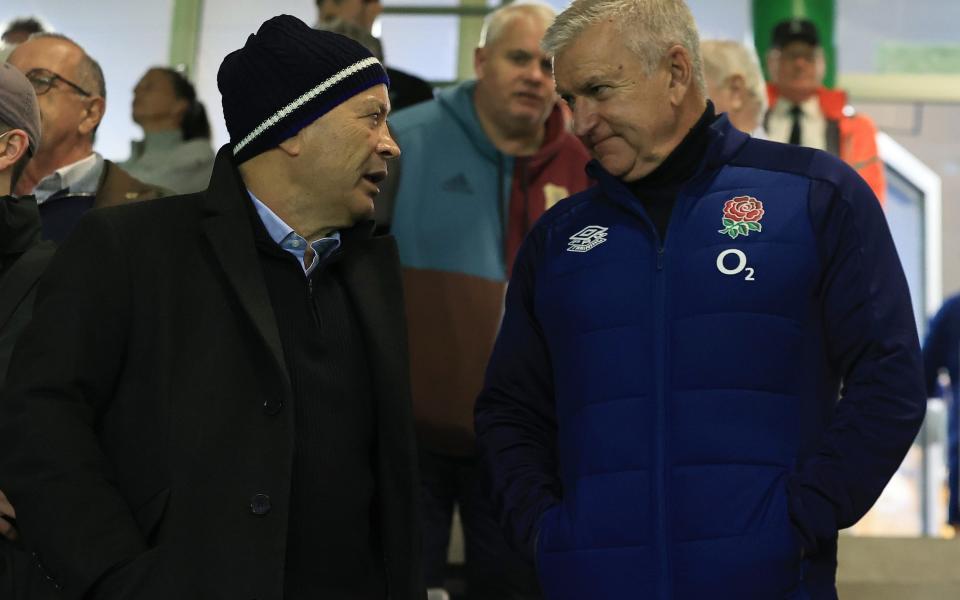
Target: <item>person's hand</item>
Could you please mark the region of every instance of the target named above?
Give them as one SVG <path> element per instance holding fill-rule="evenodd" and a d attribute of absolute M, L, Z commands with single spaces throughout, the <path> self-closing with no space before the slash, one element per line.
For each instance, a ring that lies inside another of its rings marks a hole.
<path fill-rule="evenodd" d="M 12 541 L 16 541 L 18 533 L 15 527 L 8 519 L 16 519 L 16 514 L 15 510 L 7 498 L 1 490 L 0 492 L 0 535 Z"/>

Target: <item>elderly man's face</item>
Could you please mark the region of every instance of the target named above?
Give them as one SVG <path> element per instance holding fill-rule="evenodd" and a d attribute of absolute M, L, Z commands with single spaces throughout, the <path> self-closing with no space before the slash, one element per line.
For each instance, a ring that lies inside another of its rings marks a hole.
<path fill-rule="evenodd" d="M 621 35 L 611 23 L 605 22 L 588 28 L 569 46 L 557 55 L 554 62 L 554 72 L 558 91 L 573 111 L 575 133 L 606 170 L 615 176 L 629 182 L 645 176 L 655 169 L 672 150 L 671 143 L 675 134 L 677 118 L 668 93 L 671 81 L 671 72 L 665 62 L 648 77 L 639 58 L 623 44 Z"/>
<path fill-rule="evenodd" d="M 344 228 L 373 217 L 374 199 L 379 192 L 378 183 L 385 178 L 387 171 L 387 160 L 399 156 L 399 149 L 389 133 L 386 120 L 390 105 L 386 86 L 381 84 L 359 93 L 315 121 L 298 134 L 302 147 L 296 163 L 294 176 L 305 193 L 303 210 L 323 213 L 323 220 L 332 224 L 337 228 Z"/>
<path fill-rule="evenodd" d="M 803 41 L 794 41 L 775 51 L 771 57 L 770 68 L 772 81 L 784 96 L 795 102 L 801 102 L 814 95 L 821 84 L 824 68 L 824 61 L 823 54 L 821 49 Z"/>
<path fill-rule="evenodd" d="M 96 90 L 84 89 L 91 96 L 86 96 L 62 80 L 53 77 L 53 82 L 49 89 L 38 95 L 38 103 L 42 119 L 41 154 L 55 153 L 75 144 L 78 136 L 89 135 L 99 119 L 100 113 L 96 114 L 95 121 L 91 122 L 92 97 L 96 95 Z M 83 57 L 81 49 L 67 41 L 55 38 L 39 38 L 29 40 L 15 49 L 8 59 L 9 63 L 21 70 L 36 86 L 35 77 L 49 79 L 54 75 L 81 86 L 90 85 L 79 80 L 78 67 Z"/>
<path fill-rule="evenodd" d="M 557 99 L 551 84 L 551 67 L 549 59 L 542 51 L 539 45 L 547 28 L 541 20 L 525 16 L 517 16 L 506 25 L 498 39 L 477 51 L 475 65 L 478 81 L 476 94 L 484 94 L 487 105 L 496 106 L 508 129 L 539 127 L 546 121 Z"/>

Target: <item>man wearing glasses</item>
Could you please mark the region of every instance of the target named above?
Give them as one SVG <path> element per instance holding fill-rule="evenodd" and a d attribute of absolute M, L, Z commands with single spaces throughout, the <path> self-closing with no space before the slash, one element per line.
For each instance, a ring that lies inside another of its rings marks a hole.
<path fill-rule="evenodd" d="M 813 22 L 805 19 L 792 19 L 781 22 L 774 27 L 767 59 L 770 82 L 768 88 L 770 108 L 765 120 L 765 127 L 771 140 L 825 150 L 845 161 L 862 176 L 882 204 L 885 194 L 885 180 L 883 164 L 878 155 L 876 144 L 876 127 L 870 118 L 854 111 L 847 103 L 846 93 L 842 90 L 825 88 L 823 84 L 826 66 L 819 33 Z"/>
<path fill-rule="evenodd" d="M 73 41 L 59 34 L 39 34 L 17 47 L 7 61 L 24 73 L 36 92 L 43 121 L 42 148 L 26 168 L 15 190 L 17 194 L 34 194 L 40 207 L 44 238 L 60 241 L 70 232 L 82 213 L 92 207 L 108 206 L 165 195 L 162 189 L 139 182 L 93 150 L 95 133 L 103 117 L 106 106 L 104 77 L 98 63 Z"/>

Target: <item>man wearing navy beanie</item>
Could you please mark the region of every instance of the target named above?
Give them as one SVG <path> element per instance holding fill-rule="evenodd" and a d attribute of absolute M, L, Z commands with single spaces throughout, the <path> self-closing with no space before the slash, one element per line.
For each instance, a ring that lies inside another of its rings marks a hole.
<path fill-rule="evenodd" d="M 230 141 L 218 154 L 209 188 L 205 192 L 89 212 L 52 262 L 38 292 L 34 319 L 14 354 L 0 408 L 0 483 L 16 509 L 19 534 L 49 585 L 67 599 L 213 598 L 422 600 L 416 473 L 399 266 L 393 238 L 372 236 L 373 204 L 390 159 L 400 154 L 384 123 L 390 108 L 384 67 L 358 43 L 284 15 L 269 20 L 221 65 L 218 80 Z"/>

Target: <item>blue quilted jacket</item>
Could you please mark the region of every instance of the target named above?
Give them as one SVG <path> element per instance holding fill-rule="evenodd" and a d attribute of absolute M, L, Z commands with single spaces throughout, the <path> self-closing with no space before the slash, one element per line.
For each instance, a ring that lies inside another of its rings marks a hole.
<path fill-rule="evenodd" d="M 560 203 L 540 219 L 522 247 L 507 293 L 505 314 L 475 413 L 480 453 L 490 473 L 495 503 L 514 542 L 534 555 L 547 600 L 835 598 L 837 531 L 856 522 L 875 501 L 913 441 L 924 415 L 925 397 L 920 354 L 907 285 L 880 206 L 865 182 L 843 163 L 823 152 L 747 138 L 722 117 L 711 126 L 709 150 L 696 175 L 679 192 L 664 243 L 633 193 L 594 162 L 587 168 L 599 184 Z"/>
<path fill-rule="evenodd" d="M 927 393 L 931 397 L 940 396 L 938 377 L 940 369 L 947 368 L 951 383 L 950 389 L 946 390 L 948 403 L 947 428 L 947 451 L 949 495 L 948 512 L 948 523 L 960 525 L 960 295 L 955 295 L 945 301 L 930 323 L 923 349 Z"/>

